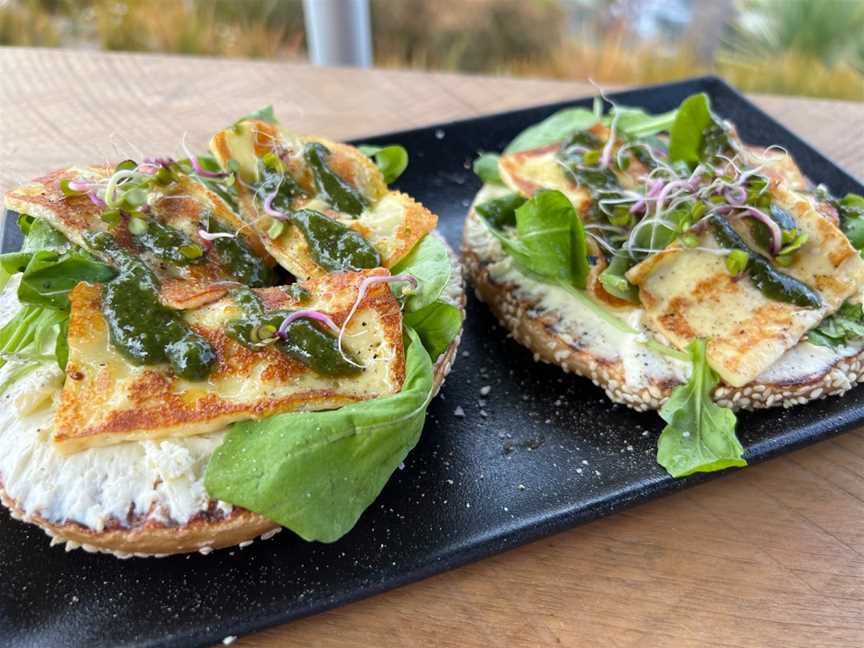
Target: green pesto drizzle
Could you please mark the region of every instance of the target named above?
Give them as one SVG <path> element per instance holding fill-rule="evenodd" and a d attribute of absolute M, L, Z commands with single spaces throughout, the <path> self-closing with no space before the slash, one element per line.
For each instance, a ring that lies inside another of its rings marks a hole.
<path fill-rule="evenodd" d="M 323 144 L 317 143 L 308 144 L 304 151 L 304 157 L 312 172 L 318 194 L 329 204 L 339 211 L 356 217 L 360 215 L 369 202 L 359 190 L 336 173 L 327 162 L 331 152 Z"/>
<path fill-rule="evenodd" d="M 253 287 L 264 287 L 272 285 L 275 279 L 273 270 L 267 266 L 261 258 L 253 252 L 241 234 L 237 233 L 232 238 L 224 237 L 218 238 L 212 241 L 212 245 L 221 265 L 234 280 Z M 230 230 L 219 223 L 213 216 L 206 218 L 206 231 L 213 233 L 229 232 Z"/>
<path fill-rule="evenodd" d="M 188 380 L 204 380 L 217 362 L 215 351 L 205 339 L 190 329 L 179 312 L 163 305 L 159 298 L 159 282 L 143 262 L 119 246 L 108 232 L 86 232 L 84 238 L 89 247 L 106 255 L 118 267 L 119 275 L 104 286 L 102 294 L 102 311 L 108 325 L 111 342 L 131 363 L 138 365 L 169 364 L 177 375 Z"/>
<path fill-rule="evenodd" d="M 285 338 L 276 338 L 276 332 L 282 322 L 291 312 L 286 310 L 266 312 L 260 300 L 249 288 L 243 287 L 231 291 L 231 295 L 243 312 L 242 317 L 226 322 L 225 331 L 227 335 L 249 349 L 258 350 L 271 345 L 280 351 L 304 364 L 317 373 L 329 376 L 340 376 L 355 375 L 363 371 L 357 361 L 346 353 L 340 351 L 337 337 L 321 328 L 313 320 L 302 318 L 294 321 L 287 328 Z"/>
<path fill-rule="evenodd" d="M 309 247 L 310 253 L 318 265 L 330 271 L 338 271 L 368 269 L 381 266 L 381 258 L 376 249 L 359 233 L 336 220 L 314 210 L 304 209 L 290 214 L 290 222 L 297 226 L 303 234 Z"/>
<path fill-rule="evenodd" d="M 137 219 L 145 229 L 141 232 L 132 234 L 133 241 L 140 247 L 163 260 L 180 267 L 202 262 L 204 258 L 202 248 L 181 231 L 151 218 L 146 220 Z"/>
<path fill-rule="evenodd" d="M 745 251 L 749 258 L 746 270 L 754 284 L 765 296 L 773 300 L 792 304 L 806 308 L 819 308 L 823 305 L 821 297 L 807 285 L 797 279 L 775 269 L 767 259 L 750 248 L 733 228 L 729 222 L 716 214 L 708 217 L 714 236 L 723 248 Z"/>

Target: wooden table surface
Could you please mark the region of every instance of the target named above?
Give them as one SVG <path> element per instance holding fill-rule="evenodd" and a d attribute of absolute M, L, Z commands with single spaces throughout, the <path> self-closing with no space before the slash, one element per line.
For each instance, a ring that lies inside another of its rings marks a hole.
<path fill-rule="evenodd" d="M 856 431 L 691 489 L 410 586 L 236 641 L 240 647 L 339 646 L 597 646 L 622 647 L 691 646 L 864 646 L 864 434 Z M 274 103 L 281 119 L 296 130 L 349 138 L 591 94 L 587 84 L 405 72 L 328 69 L 286 64 L 26 49 L 0 49 L 0 190 L 54 167 L 160 153 L 178 153 L 183 132 L 195 150 L 202 150 L 210 133 L 263 104 Z M 864 178 L 864 104 L 754 95 L 757 104 L 856 175 Z"/>

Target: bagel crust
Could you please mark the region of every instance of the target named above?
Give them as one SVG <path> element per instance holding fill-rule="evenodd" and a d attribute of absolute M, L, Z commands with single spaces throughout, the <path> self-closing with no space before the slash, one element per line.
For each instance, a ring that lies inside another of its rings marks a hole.
<path fill-rule="evenodd" d="M 603 389 L 611 400 L 639 411 L 659 409 L 670 396 L 673 389 L 686 380 L 686 367 L 674 367 L 675 361 L 670 361 L 670 370 L 635 381 L 628 378 L 624 353 L 612 357 L 600 352 L 583 333 L 581 327 L 574 326 L 536 295 L 538 291 L 530 289 L 532 282 L 517 271 L 499 272 L 498 268 L 511 262 L 472 207 L 465 222 L 463 245 L 463 263 L 478 298 L 485 302 L 504 328 L 521 344 L 533 352 L 535 360 L 559 366 L 566 372 L 586 377 Z M 752 382 L 738 388 L 721 382 L 714 391 L 714 399 L 720 406 L 748 410 L 780 406 L 789 407 L 829 396 L 842 394 L 864 380 L 864 349 L 851 349 L 845 354 L 824 352 L 820 347 L 816 352 L 831 355 L 810 370 L 765 372 Z M 802 353 L 809 344 L 800 343 L 793 351 Z M 482 190 L 474 204 L 490 196 Z"/>
<path fill-rule="evenodd" d="M 89 525 L 67 519 L 55 520 L 41 512 L 27 511 L 24 505 L 9 494 L 9 484 L 3 482 L 7 477 L 0 472 L 0 502 L 8 508 L 13 518 L 39 526 L 52 538 L 51 545 L 64 544 L 67 551 L 79 548 L 89 552 L 110 553 L 119 558 L 140 557 L 160 557 L 172 554 L 195 552 L 207 554 L 216 549 L 239 545 L 242 549 L 257 538 L 268 539 L 282 529 L 278 524 L 262 516 L 242 508 L 211 500 L 199 511 L 183 523 L 170 519 L 157 519 L 150 515 L 137 517 L 122 523 L 113 518 L 100 525 Z M 455 254 L 449 247 L 453 269 L 451 280 L 440 298 L 460 308 L 464 318 L 465 296 L 460 264 Z M 461 337 L 461 331 L 437 360 L 433 368 L 433 395 L 437 395 L 455 360 Z"/>

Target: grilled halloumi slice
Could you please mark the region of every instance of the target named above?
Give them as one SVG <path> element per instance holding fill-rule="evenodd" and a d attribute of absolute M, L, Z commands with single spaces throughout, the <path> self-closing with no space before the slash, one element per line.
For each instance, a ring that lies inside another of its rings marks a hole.
<path fill-rule="evenodd" d="M 311 256 L 304 236 L 298 228 L 288 223 L 273 239 L 268 235 L 275 220 L 264 212 L 261 202 L 264 196 L 256 195 L 255 186 L 261 181 L 259 159 L 268 153 L 278 151 L 287 171 L 310 197 L 296 199 L 291 208 L 313 209 L 338 221 L 361 234 L 379 252 L 383 267 L 392 267 L 408 254 L 419 241 L 437 226 L 437 217 L 422 205 L 405 194 L 388 190 L 379 169 L 369 158 L 354 147 L 318 137 L 294 135 L 273 124 L 257 121 L 245 121 L 215 134 L 210 143 L 211 151 L 224 168 L 232 160 L 236 161 L 241 181 L 237 187 L 241 214 L 249 225 L 258 232 L 268 251 L 282 266 L 301 280 L 319 276 L 326 272 Z M 323 144 L 330 150 L 329 165 L 340 177 L 359 189 L 370 203 L 357 217 L 341 213 L 315 196 L 314 179 L 303 158 L 303 147 L 314 142 Z"/>
<path fill-rule="evenodd" d="M 557 143 L 542 147 L 503 155 L 498 162 L 502 180 L 511 190 L 529 198 L 540 189 L 557 189 L 566 195 L 578 211 L 585 211 L 591 200 L 591 194 L 588 189 L 580 186 L 568 177 L 558 156 L 561 145 Z"/>
<path fill-rule="evenodd" d="M 60 181 L 80 178 L 93 182 L 104 182 L 113 174 L 113 167 L 91 166 L 56 171 L 13 190 L 6 195 L 5 204 L 8 209 L 44 220 L 61 232 L 72 242 L 86 249 L 85 232 L 108 231 L 108 225 L 100 217 L 105 208 L 96 205 L 86 196 L 65 196 L 59 188 Z M 181 176 L 179 180 L 150 194 L 151 217 L 166 225 L 181 231 L 206 250 L 210 243 L 201 240 L 199 233 L 206 218 L 215 218 L 222 228 L 237 231 L 251 252 L 260 258 L 268 268 L 276 264 L 263 247 L 258 236 L 237 217 L 220 197 L 189 177 Z M 142 259 L 160 280 L 162 300 L 167 306 L 178 309 L 194 308 L 225 295 L 234 277 L 212 249 L 205 254 L 201 261 L 180 267 L 171 265 L 136 247 L 128 230 L 128 221 L 123 220 L 113 231 L 113 236 L 122 246 Z M 110 264 L 110 259 L 98 251 L 90 251 Z"/>
<path fill-rule="evenodd" d="M 217 353 L 217 366 L 206 382 L 190 382 L 177 378 L 167 366 L 133 366 L 109 341 L 108 328 L 101 310 L 101 286 L 81 283 L 70 293 L 71 309 L 68 334 L 69 354 L 65 382 L 52 437 L 57 448 L 66 453 L 133 440 L 197 435 L 220 429 L 234 421 L 260 418 L 287 411 L 333 409 L 400 390 L 405 372 L 400 306 L 386 284 L 370 285 L 344 332 L 344 349 L 366 367 L 357 375 L 338 377 L 323 376 L 271 346 L 252 351 L 225 334 L 224 323 L 243 314 L 231 296 L 183 314 L 192 329 L 207 340 Z M 304 284 L 311 295 L 301 307 L 321 310 L 341 326 L 357 298 L 363 279 L 382 272 L 382 270 L 334 274 Z M 255 290 L 267 310 L 297 308 L 297 300 L 279 287 Z"/>
<path fill-rule="evenodd" d="M 864 283 L 864 262 L 840 230 L 815 210 L 807 198 L 780 185 L 771 189 L 776 202 L 793 216 L 800 232 L 808 234 L 808 240 L 795 255 L 792 265 L 779 270 L 805 283 L 819 294 L 823 303 L 820 308 L 809 309 L 769 299 L 756 288 L 748 277 L 733 278 L 725 267 L 725 256 L 710 252 L 718 246 L 709 232 L 703 235 L 699 248 L 685 248 L 676 243 L 665 250 L 648 258 L 627 272 L 627 278 L 638 287 L 644 310 L 642 323 L 682 350 L 693 338 L 708 338 L 707 355 L 709 363 L 727 384 L 737 387 L 751 382 L 799 341 L 806 332 L 839 308 L 846 299 L 859 291 Z"/>

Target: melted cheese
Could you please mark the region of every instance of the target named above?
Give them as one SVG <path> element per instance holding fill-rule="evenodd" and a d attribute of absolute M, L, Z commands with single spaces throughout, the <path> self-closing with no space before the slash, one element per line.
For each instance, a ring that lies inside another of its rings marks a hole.
<path fill-rule="evenodd" d="M 312 198 L 296 200 L 292 207 L 313 209 L 339 221 L 358 232 L 380 253 L 383 267 L 391 267 L 409 253 L 421 238 L 436 228 L 438 218 L 422 205 L 403 193 L 388 190 L 376 165 L 355 147 L 312 136 L 298 137 L 272 124 L 250 121 L 220 132 L 213 136 L 210 144 L 212 152 L 224 167 L 233 159 L 239 163 L 241 177 L 252 183 L 259 181 L 259 158 L 269 152 L 279 150 L 289 173 Z M 320 276 L 327 272 L 314 261 L 302 231 L 288 224 L 275 240 L 266 235 L 274 221 L 259 204 L 262 196 L 255 196 L 248 186 L 240 184 L 238 190 L 241 213 L 248 224 L 259 233 L 269 253 L 284 267 L 301 280 Z M 314 179 L 303 158 L 303 147 L 312 141 L 324 144 L 331 152 L 328 163 L 338 175 L 358 188 L 369 201 L 371 205 L 357 217 L 340 213 L 315 196 Z"/>
<path fill-rule="evenodd" d="M 817 309 L 809 309 L 773 300 L 762 294 L 746 276 L 736 281 L 726 269 L 724 255 L 710 252 L 718 246 L 710 234 L 703 234 L 700 249 L 690 249 L 674 244 L 664 251 L 648 258 L 627 273 L 628 279 L 640 288 L 640 298 L 645 309 L 643 319 L 647 327 L 680 349 L 696 338 L 708 338 L 707 355 L 709 363 L 729 385 L 740 386 L 749 383 L 773 364 L 809 330 L 834 311 L 864 283 L 864 262 L 845 237 L 835 226 L 815 211 L 809 201 L 781 186 L 773 190 L 775 200 L 795 217 L 799 230 L 808 234 L 808 241 L 795 255 L 791 267 L 779 269 L 805 283 L 820 294 L 824 305 Z M 741 227 L 740 232 L 749 237 L 747 228 Z"/>
<path fill-rule="evenodd" d="M 366 367 L 359 375 L 344 377 L 323 376 L 272 347 L 251 351 L 224 334 L 224 323 L 242 314 L 230 296 L 186 314 L 187 322 L 213 345 L 219 362 L 207 381 L 191 382 L 177 378 L 166 366 L 132 366 L 109 341 L 107 327 L 100 308 L 101 287 L 81 283 L 70 293 L 69 356 L 66 381 L 52 439 L 61 451 L 70 452 L 132 440 L 187 436 L 207 433 L 242 419 L 261 418 L 285 411 L 334 409 L 344 405 L 399 391 L 404 377 L 404 355 L 399 304 L 385 284 L 371 286 L 345 331 L 344 348 Z M 305 285 L 313 299 L 302 306 L 326 312 L 341 326 L 357 297 L 361 280 L 375 272 L 333 274 Z M 256 291 L 269 310 L 297 307 L 293 299 L 278 287 Z"/>
<path fill-rule="evenodd" d="M 59 189 L 59 180 L 81 178 L 102 183 L 114 172 L 112 167 L 74 167 L 52 173 L 13 190 L 6 195 L 6 208 L 45 220 L 74 243 L 86 249 L 85 232 L 106 231 L 109 226 L 99 218 L 104 209 L 93 204 L 87 196 L 65 197 Z M 273 263 L 257 236 L 231 210 L 221 198 L 191 178 L 184 176 L 178 181 L 150 193 L 151 217 L 185 233 L 193 241 L 207 248 L 198 233 L 206 216 L 212 215 L 226 228 L 240 230 L 250 248 L 269 264 Z M 193 308 L 219 298 L 227 292 L 231 276 L 228 268 L 223 267 L 215 253 L 208 253 L 201 262 L 181 267 L 168 264 L 149 252 L 137 250 L 127 230 L 128 223 L 124 222 L 117 226 L 113 233 L 118 242 L 143 260 L 160 279 L 162 300 L 168 306 L 179 309 Z M 97 251 L 92 252 L 106 261 L 111 261 Z"/>

